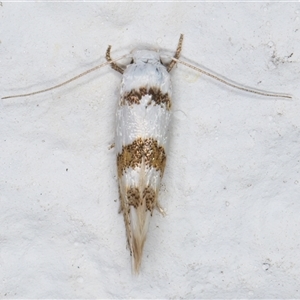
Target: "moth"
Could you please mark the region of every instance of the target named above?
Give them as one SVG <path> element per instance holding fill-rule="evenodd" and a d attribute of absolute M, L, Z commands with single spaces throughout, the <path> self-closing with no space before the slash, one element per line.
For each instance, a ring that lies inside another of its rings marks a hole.
<path fill-rule="evenodd" d="M 55 89 L 62 86 L 104 66 L 110 64 L 113 69 L 122 74 L 122 78 L 120 90 L 120 97 L 116 114 L 115 142 L 116 158 L 120 204 L 120 210 L 123 214 L 126 231 L 127 243 L 132 259 L 132 269 L 134 273 L 138 273 L 141 267 L 142 257 L 150 220 L 155 208 L 159 210 L 161 214 L 166 215 L 158 200 L 158 195 L 167 160 L 168 146 L 168 131 L 171 118 L 172 96 L 172 87 L 170 73 L 176 63 L 180 63 L 196 71 L 200 72 L 234 88 L 249 92 L 271 97 L 292 98 L 292 95 L 261 91 L 236 84 L 179 59 L 182 48 L 183 37 L 181 33 L 175 54 L 170 63 L 166 65 L 162 64 L 160 52 L 152 50 L 136 50 L 126 57 L 131 57 L 131 62 L 124 69 L 115 62 L 127 56 L 112 60 L 110 55 L 111 45 L 106 52 L 106 62 L 60 84 L 46 89 L 31 93 L 4 97 L 1 99 L 29 96 Z"/>

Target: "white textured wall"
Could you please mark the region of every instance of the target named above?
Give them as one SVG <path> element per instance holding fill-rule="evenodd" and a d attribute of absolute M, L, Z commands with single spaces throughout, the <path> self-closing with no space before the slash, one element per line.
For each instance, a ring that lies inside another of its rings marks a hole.
<path fill-rule="evenodd" d="M 164 219 L 155 211 L 145 248 L 141 276 L 131 277 L 129 252 L 126 248 L 125 232 L 122 215 L 118 215 L 118 200 L 114 149 L 108 150 L 114 138 L 114 117 L 121 75 L 107 67 L 58 90 L 32 97 L 0 101 L 0 298 L 7 298 L 221 298 L 226 297 L 299 298 L 300 256 L 299 252 L 300 234 L 300 106 L 299 102 L 300 42 L 300 3 L 10 3 L 2 2 L 0 9 L 0 96 L 42 89 L 58 83 L 104 61 L 104 55 L 108 44 L 113 44 L 112 55 L 117 57 L 141 46 L 173 51 L 176 47 L 180 32 L 185 34 L 182 58 L 206 67 L 238 82 L 262 89 L 292 93 L 295 98 L 291 101 L 269 99 L 233 90 L 180 65 L 172 72 L 174 88 L 174 114 L 171 132 L 170 152 L 160 198 L 167 215 Z"/>

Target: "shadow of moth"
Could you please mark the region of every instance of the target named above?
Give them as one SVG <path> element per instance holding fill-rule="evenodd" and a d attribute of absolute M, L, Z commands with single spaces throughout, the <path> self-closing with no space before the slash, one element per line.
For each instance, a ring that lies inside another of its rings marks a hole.
<path fill-rule="evenodd" d="M 138 274 L 141 265 L 143 250 L 151 216 L 156 207 L 163 215 L 165 214 L 158 201 L 158 195 L 163 174 L 166 167 L 168 130 L 171 117 L 172 95 L 172 89 L 170 72 L 176 63 L 180 63 L 231 87 L 244 91 L 264 96 L 291 99 L 292 95 L 262 91 L 237 84 L 179 59 L 183 41 L 183 35 L 181 34 L 175 54 L 168 65 L 164 65 L 161 61 L 161 56 L 158 51 L 144 50 L 135 50 L 131 54 L 112 60 L 110 54 L 111 46 L 108 47 L 106 54 L 106 62 L 53 87 L 30 93 L 3 97 L 2 99 L 30 96 L 49 91 L 60 87 L 80 78 L 85 75 L 107 65 L 111 65 L 113 69 L 122 74 L 122 78 L 120 90 L 120 97 L 116 115 L 115 143 L 120 204 L 120 210 L 124 217 L 128 247 L 132 258 L 132 271 Z M 133 60 L 124 69 L 115 62 L 129 56 Z"/>

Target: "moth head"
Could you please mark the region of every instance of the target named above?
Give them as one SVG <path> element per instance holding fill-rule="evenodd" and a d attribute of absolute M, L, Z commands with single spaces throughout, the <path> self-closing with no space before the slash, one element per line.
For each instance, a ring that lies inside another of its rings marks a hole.
<path fill-rule="evenodd" d="M 145 63 L 156 64 L 160 64 L 160 56 L 158 52 L 149 50 L 135 50 L 132 54 L 132 58 L 134 63 L 138 63 L 140 62 Z"/>

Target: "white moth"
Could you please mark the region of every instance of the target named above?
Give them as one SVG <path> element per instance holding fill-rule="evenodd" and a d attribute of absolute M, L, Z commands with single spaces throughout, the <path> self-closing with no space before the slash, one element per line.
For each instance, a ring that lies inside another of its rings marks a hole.
<path fill-rule="evenodd" d="M 1 99 L 28 96 L 52 90 L 77 79 L 107 64 L 111 64 L 112 68 L 123 74 L 120 92 L 120 99 L 116 114 L 116 124 L 115 147 L 117 155 L 117 167 L 120 204 L 120 210 L 123 214 L 125 223 L 127 242 L 132 258 L 132 270 L 136 273 L 140 272 L 143 250 L 148 230 L 150 219 L 155 208 L 165 214 L 158 201 L 158 195 L 162 178 L 166 164 L 167 152 L 168 131 L 171 115 L 171 102 L 172 92 L 171 79 L 169 73 L 177 62 L 181 63 L 195 70 L 213 78 L 232 87 L 265 96 L 288 98 L 293 98 L 289 95 L 267 92 L 245 87 L 228 81 L 178 59 L 182 48 L 183 35 L 181 35 L 175 55 L 168 66 L 164 66 L 161 62 L 161 58 L 158 52 L 147 50 L 135 50 L 131 56 L 132 61 L 124 70 L 114 62 L 126 56 L 113 61 L 110 56 L 110 45 L 107 50 L 106 55 L 107 62 L 83 73 L 65 82 L 50 88 L 31 93 L 4 97 Z"/>
<path fill-rule="evenodd" d="M 162 178 L 166 164 L 167 152 L 168 131 L 171 115 L 171 101 L 172 91 L 171 80 L 169 72 L 174 65 L 173 60 L 167 68 L 161 63 L 159 54 L 155 51 L 141 50 L 135 50 L 132 56 L 133 61 L 123 70 L 113 62 L 112 67 L 123 74 L 120 93 L 120 99 L 116 115 L 116 131 L 115 144 L 117 156 L 118 181 L 120 200 L 120 209 L 123 213 L 126 230 L 127 241 L 132 257 L 132 269 L 137 273 L 140 268 L 144 245 L 148 230 L 150 219 L 154 209 L 157 208 L 164 214 L 158 202 L 158 195 Z M 181 36 L 175 57 L 178 58 L 181 48 L 183 36 Z M 107 59 L 111 62 L 109 48 L 107 54 Z"/>

